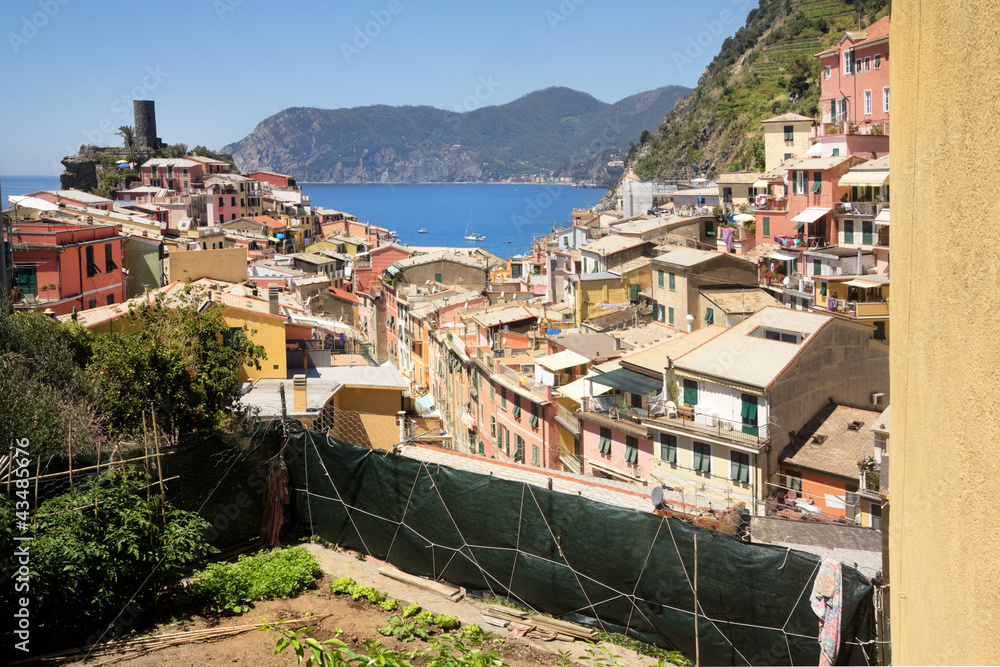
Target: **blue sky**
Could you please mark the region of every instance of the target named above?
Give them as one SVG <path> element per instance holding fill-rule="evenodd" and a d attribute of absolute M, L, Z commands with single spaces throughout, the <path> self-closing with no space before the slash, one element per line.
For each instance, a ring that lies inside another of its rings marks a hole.
<path fill-rule="evenodd" d="M 560 85 L 586 92 L 607 103 L 666 84 L 693 86 L 724 40 L 742 26 L 753 0 L 710 0 L 698 3 L 655 0 L 502 0 L 418 2 L 414 0 L 295 1 L 281 3 L 258 0 L 174 0 L 165 2 L 90 0 L 5 0 L 1 3 L 0 86 L 4 99 L 0 127 L 0 174 L 56 174 L 59 159 L 85 143 L 118 145 L 117 126 L 132 123 L 132 99 L 155 99 L 158 135 L 167 143 L 203 144 L 215 150 L 250 133 L 259 121 L 289 106 L 333 108 L 374 104 L 425 105 L 460 110 L 509 102 L 534 90 Z"/>

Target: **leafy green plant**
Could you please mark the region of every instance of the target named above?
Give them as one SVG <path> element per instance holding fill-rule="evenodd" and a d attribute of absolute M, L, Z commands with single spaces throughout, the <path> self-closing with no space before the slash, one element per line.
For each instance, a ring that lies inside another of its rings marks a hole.
<path fill-rule="evenodd" d="M 679 651 L 669 651 L 622 634 L 598 630 L 595 637 L 598 642 L 607 643 L 626 648 L 640 654 L 660 659 L 661 664 L 669 663 L 683 667 L 691 667 L 692 663 Z"/>
<path fill-rule="evenodd" d="M 404 618 L 408 618 L 413 617 L 420 613 L 422 608 L 418 603 L 414 602 L 407 606 L 404 610 L 402 616 Z"/>
<path fill-rule="evenodd" d="M 385 611 L 390 612 L 398 610 L 398 602 L 393 598 L 388 598 L 379 603 L 379 607 Z"/>
<path fill-rule="evenodd" d="M 438 630 L 446 632 L 459 627 L 460 623 L 457 617 L 434 613 L 426 610 L 420 610 L 419 606 L 414 603 L 407 607 L 402 616 L 396 615 L 389 617 L 387 625 L 377 631 L 386 636 L 391 636 L 402 641 L 411 641 L 418 638 L 426 641 Z M 406 612 L 410 612 L 409 617 Z"/>
<path fill-rule="evenodd" d="M 472 647 L 468 645 L 462 639 L 455 637 L 444 636 L 440 637 L 432 637 L 428 640 L 430 647 L 409 654 L 413 660 L 419 659 L 421 667 L 502 667 L 503 663 L 495 651 Z"/>
<path fill-rule="evenodd" d="M 245 613 L 251 602 L 264 599 L 293 597 L 312 585 L 322 573 L 312 554 L 300 547 L 261 552 L 254 555 L 241 555 L 236 563 L 216 563 L 197 573 L 190 587 L 193 596 L 207 605 L 212 613 L 220 615 Z"/>
<path fill-rule="evenodd" d="M 457 638 L 474 646 L 482 646 L 485 642 L 497 641 L 497 635 L 493 633 L 483 630 L 481 626 L 475 623 L 471 623 L 463 626 L 456 635 Z"/>

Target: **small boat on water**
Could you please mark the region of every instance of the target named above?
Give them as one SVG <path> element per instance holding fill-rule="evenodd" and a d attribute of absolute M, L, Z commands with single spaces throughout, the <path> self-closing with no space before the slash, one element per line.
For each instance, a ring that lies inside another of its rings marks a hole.
<path fill-rule="evenodd" d="M 428 233 L 428 230 L 426 228 L 422 228 L 418 230 L 418 233 L 424 234 Z"/>
<path fill-rule="evenodd" d="M 470 217 L 469 222 L 467 226 L 467 231 L 464 237 L 467 240 L 476 242 L 485 240 L 485 236 L 474 232 L 472 225 L 472 211 L 470 208 Z"/>

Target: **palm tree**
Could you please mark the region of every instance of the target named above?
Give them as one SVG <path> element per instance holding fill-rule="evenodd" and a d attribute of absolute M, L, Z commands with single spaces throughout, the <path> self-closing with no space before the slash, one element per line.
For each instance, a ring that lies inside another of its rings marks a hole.
<path fill-rule="evenodd" d="M 117 134 L 123 137 L 125 147 L 129 150 L 130 162 L 134 162 L 134 127 L 125 125 L 127 126 L 120 126 Z"/>
<path fill-rule="evenodd" d="M 177 144 L 169 145 L 164 148 L 163 153 L 165 157 L 176 158 L 182 158 L 188 153 L 188 146 L 182 142 Z"/>

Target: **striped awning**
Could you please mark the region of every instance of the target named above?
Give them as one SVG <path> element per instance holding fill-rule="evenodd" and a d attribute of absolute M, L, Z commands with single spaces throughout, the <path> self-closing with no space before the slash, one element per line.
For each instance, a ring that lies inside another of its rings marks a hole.
<path fill-rule="evenodd" d="M 889 208 L 885 208 L 875 217 L 874 222 L 875 225 L 885 226 L 889 226 L 890 222 L 890 212 Z"/>
<path fill-rule="evenodd" d="M 849 172 L 842 177 L 839 182 L 839 186 L 878 187 L 889 183 L 889 170 L 882 171 L 863 171 Z"/>
<path fill-rule="evenodd" d="M 813 223 L 820 219 L 833 210 L 831 208 L 809 207 L 802 211 L 791 220 L 795 224 L 793 229 L 797 230 L 801 229 L 804 225 Z"/>

